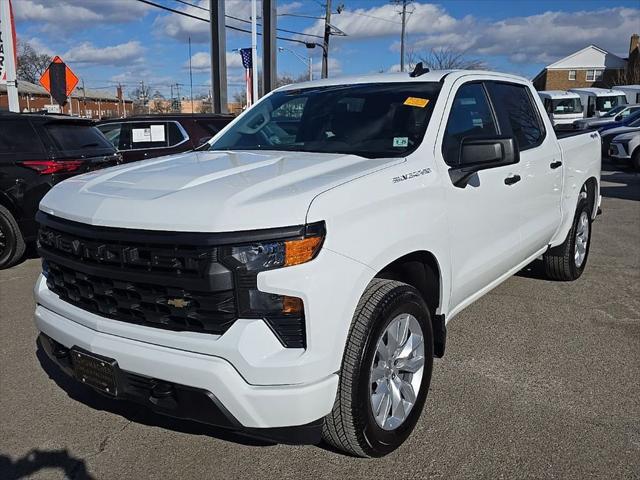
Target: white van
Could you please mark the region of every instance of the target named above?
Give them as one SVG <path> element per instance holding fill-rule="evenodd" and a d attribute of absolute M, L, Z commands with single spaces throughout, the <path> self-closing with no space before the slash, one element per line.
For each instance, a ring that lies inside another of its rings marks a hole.
<path fill-rule="evenodd" d="M 583 108 L 580 97 L 577 93 L 570 92 L 559 90 L 550 90 L 548 91 L 539 91 L 538 94 L 542 100 L 545 109 L 554 127 L 561 125 L 572 125 L 574 121 L 583 118 Z"/>
<path fill-rule="evenodd" d="M 583 115 L 585 118 L 596 117 L 600 117 L 614 107 L 627 104 L 627 99 L 625 93 L 619 90 L 599 88 L 575 88 L 568 90 L 579 95 L 583 106 Z"/>
<path fill-rule="evenodd" d="M 640 104 L 640 85 L 624 85 L 622 86 L 617 86 L 613 88 L 616 90 L 625 93 L 628 103 L 633 104 Z"/>

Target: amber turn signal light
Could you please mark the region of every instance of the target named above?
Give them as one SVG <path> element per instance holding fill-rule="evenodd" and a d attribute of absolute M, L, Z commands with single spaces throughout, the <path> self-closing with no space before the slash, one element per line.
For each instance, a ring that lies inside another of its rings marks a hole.
<path fill-rule="evenodd" d="M 295 314 L 299 315 L 303 313 L 304 308 L 302 299 L 295 297 L 284 296 L 283 301 L 282 314 Z"/>
<path fill-rule="evenodd" d="M 311 237 L 298 240 L 285 241 L 285 266 L 289 266 L 298 265 L 312 260 L 320 249 L 322 242 L 322 237 Z"/>

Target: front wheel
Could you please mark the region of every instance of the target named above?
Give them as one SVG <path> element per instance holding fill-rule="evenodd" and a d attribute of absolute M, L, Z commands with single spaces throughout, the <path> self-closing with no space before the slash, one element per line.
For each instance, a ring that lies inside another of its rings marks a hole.
<path fill-rule="evenodd" d="M 577 207 L 572 227 L 565 240 L 561 245 L 552 248 L 544 254 L 543 259 L 547 276 L 554 280 L 571 281 L 578 279 L 582 274 L 586 265 L 590 248 L 591 236 L 591 210 L 585 194 L 580 200 Z"/>
<path fill-rule="evenodd" d="M 407 438 L 415 427 L 425 403 L 431 377 L 433 361 L 433 336 L 429 310 L 418 291 L 409 285 L 397 281 L 374 279 L 367 288 L 358 305 L 351 327 L 343 359 L 338 390 L 333 410 L 325 419 L 323 434 L 324 440 L 338 449 L 357 456 L 366 457 L 377 457 L 385 455 L 399 447 Z"/>

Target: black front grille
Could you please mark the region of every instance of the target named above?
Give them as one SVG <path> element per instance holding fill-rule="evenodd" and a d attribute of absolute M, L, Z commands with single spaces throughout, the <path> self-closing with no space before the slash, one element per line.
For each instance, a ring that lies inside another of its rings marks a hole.
<path fill-rule="evenodd" d="M 105 240 L 86 237 L 57 230 L 43 225 L 39 232 L 38 240 L 41 247 L 52 253 L 63 257 L 81 261 L 86 265 L 112 266 L 133 271 L 148 272 L 175 275 L 181 277 L 197 277 L 202 275 L 211 263 L 216 261 L 217 255 L 217 249 L 209 246 L 190 247 L 115 240 Z"/>
<path fill-rule="evenodd" d="M 48 261 L 47 287 L 62 299 L 78 307 L 101 316 L 131 323 L 178 331 L 192 331 L 216 334 L 222 334 L 232 325 L 236 318 L 234 291 L 210 292 L 189 291 L 179 288 L 153 284 L 116 280 L 101 276 L 88 274 Z"/>
<path fill-rule="evenodd" d="M 242 270 L 238 261 L 230 257 L 230 245 L 276 238 L 296 238 L 304 234 L 304 227 L 250 232 L 222 233 L 149 231 L 88 225 L 58 218 L 39 212 L 36 218 L 41 225 L 38 237 L 38 250 L 43 259 L 48 288 L 63 300 L 82 309 L 100 316 L 134 324 L 176 331 L 189 331 L 220 335 L 227 331 L 238 318 L 263 318 L 284 346 L 290 348 L 306 348 L 305 315 L 277 318 L 267 318 L 249 308 L 249 291 L 257 289 L 256 274 Z"/>

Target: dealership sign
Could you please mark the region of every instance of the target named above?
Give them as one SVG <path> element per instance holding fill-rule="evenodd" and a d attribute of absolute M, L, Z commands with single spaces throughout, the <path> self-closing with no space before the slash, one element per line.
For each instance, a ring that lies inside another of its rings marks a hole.
<path fill-rule="evenodd" d="M 12 69 L 15 69 L 17 65 L 16 38 L 13 14 L 11 6 L 11 1 L 0 0 L 0 83 L 6 83 L 9 64 L 9 55 L 13 55 Z"/>

